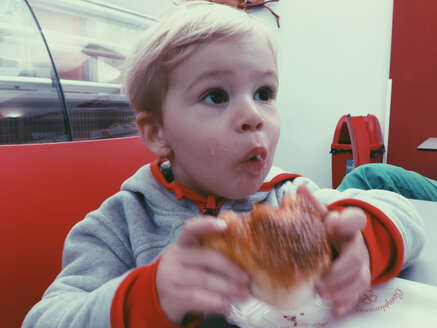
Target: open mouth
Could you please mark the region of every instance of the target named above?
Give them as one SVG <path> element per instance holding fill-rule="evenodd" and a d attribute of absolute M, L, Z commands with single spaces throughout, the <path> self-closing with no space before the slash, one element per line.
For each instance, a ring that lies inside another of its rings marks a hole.
<path fill-rule="evenodd" d="M 263 147 L 258 147 L 249 151 L 244 158 L 244 161 L 263 161 L 266 159 L 267 155 L 267 150 Z"/>
<path fill-rule="evenodd" d="M 248 152 L 248 154 L 244 157 L 243 162 L 248 169 L 257 171 L 262 169 L 264 167 L 266 158 L 267 156 L 267 152 L 265 148 L 261 147 L 258 147 Z"/>
<path fill-rule="evenodd" d="M 255 155 L 249 158 L 249 161 L 256 161 L 263 160 L 263 156 L 260 154 L 256 154 L 258 155 Z"/>

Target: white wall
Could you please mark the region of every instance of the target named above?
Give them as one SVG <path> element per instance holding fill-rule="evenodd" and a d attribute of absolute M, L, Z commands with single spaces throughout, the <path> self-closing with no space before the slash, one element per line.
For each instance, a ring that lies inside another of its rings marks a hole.
<path fill-rule="evenodd" d="M 281 17 L 281 28 L 277 31 L 281 49 L 279 105 L 282 117 L 282 131 L 275 163 L 284 168 L 311 178 L 323 187 L 331 187 L 331 156 L 329 152 L 335 128 L 339 118 L 345 114 L 359 115 L 374 114 L 378 117 L 382 129 L 384 129 L 390 54 L 393 4 L 393 0 L 303 0 L 283 1 L 270 8 L 275 8 Z"/>
<path fill-rule="evenodd" d="M 150 17 L 158 17 L 161 10 L 166 7 L 180 0 L 94 0 L 94 1 L 111 4 L 111 5 L 130 10 L 136 12 L 141 13 Z"/>
<path fill-rule="evenodd" d="M 377 116 L 383 130 L 385 125 L 385 116 L 387 104 L 387 95 L 392 23 L 393 0 L 282 0 L 268 5 L 280 15 L 281 28 L 277 29 L 275 18 L 266 10 L 251 11 L 256 15 L 266 20 L 277 33 L 280 46 L 280 75 L 279 104 L 282 120 L 282 130 L 275 160 L 275 164 L 285 169 L 311 178 L 322 187 L 331 187 L 331 156 L 329 152 L 336 124 L 343 114 L 364 115 L 371 113 Z M 159 16 L 159 10 L 174 1 L 170 0 L 153 1 L 149 0 L 134 0 L 126 1 L 106 0 L 112 3 L 145 13 L 150 16 Z"/>

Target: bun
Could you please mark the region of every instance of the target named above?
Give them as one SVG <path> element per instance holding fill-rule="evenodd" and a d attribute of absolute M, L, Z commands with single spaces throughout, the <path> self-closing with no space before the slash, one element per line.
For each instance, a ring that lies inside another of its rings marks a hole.
<path fill-rule="evenodd" d="M 323 222 L 315 208 L 302 197 L 298 196 L 285 195 L 279 207 L 275 208 L 268 204 L 256 204 L 251 212 L 241 215 L 228 211 L 223 212 L 219 217 L 226 222 L 228 227 L 223 233 L 203 236 L 201 244 L 222 252 L 249 274 L 251 281 L 251 291 L 254 296 L 279 309 L 292 309 L 304 304 L 313 298 L 315 281 L 328 269 L 331 263 L 331 252 Z"/>

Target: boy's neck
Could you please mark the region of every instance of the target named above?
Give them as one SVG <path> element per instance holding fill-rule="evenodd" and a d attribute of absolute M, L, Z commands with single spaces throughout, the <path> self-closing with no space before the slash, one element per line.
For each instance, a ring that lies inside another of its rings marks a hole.
<path fill-rule="evenodd" d="M 175 179 L 171 166 L 171 162 L 161 160 L 158 164 L 159 170 L 167 183 L 169 185 L 173 184 L 175 188 L 179 185 L 183 187 L 184 192 L 180 193 L 180 188 L 177 188 L 179 190 L 179 194 L 176 190 L 170 190 L 176 193 L 177 199 L 181 199 L 183 197 L 192 200 L 198 207 L 200 211 L 203 215 L 209 215 L 216 216 L 219 210 L 225 201 L 225 199 L 221 197 L 211 194 L 206 197 L 195 192 L 191 190 L 187 187 L 179 184 Z"/>

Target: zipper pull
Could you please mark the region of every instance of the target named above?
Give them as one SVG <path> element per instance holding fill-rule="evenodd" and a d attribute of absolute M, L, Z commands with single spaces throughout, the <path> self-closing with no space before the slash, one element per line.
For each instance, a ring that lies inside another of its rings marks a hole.
<path fill-rule="evenodd" d="M 207 198 L 207 202 L 206 206 L 205 215 L 217 216 L 217 212 L 216 207 L 217 207 L 216 203 L 216 199 L 214 195 L 209 195 Z"/>

